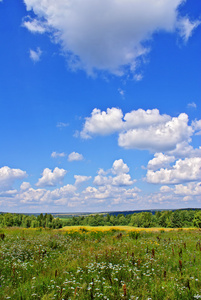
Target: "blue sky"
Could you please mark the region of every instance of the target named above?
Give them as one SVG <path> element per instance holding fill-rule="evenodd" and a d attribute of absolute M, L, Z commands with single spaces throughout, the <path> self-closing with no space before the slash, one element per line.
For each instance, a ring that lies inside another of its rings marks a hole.
<path fill-rule="evenodd" d="M 0 4 L 0 34 L 1 38 L 0 57 L 0 134 L 1 138 L 0 159 L 0 211 L 19 212 L 91 212 L 146 209 L 170 209 L 190 207 L 201 207 L 201 147 L 200 143 L 201 127 L 201 61 L 200 57 L 201 43 L 201 4 L 199 0 L 188 1 L 170 0 L 159 1 L 155 0 L 109 0 L 105 1 L 93 0 L 23 0 L 2 0 Z"/>

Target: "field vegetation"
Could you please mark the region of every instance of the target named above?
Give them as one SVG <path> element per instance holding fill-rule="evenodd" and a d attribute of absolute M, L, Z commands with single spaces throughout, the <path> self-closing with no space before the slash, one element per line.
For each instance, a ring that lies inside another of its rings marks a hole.
<path fill-rule="evenodd" d="M 111 227 L 107 226 L 101 227 L 90 227 L 77 226 L 73 227 L 66 227 L 60 230 L 43 228 L 32 229 L 14 228 L 2 228 L 0 234 L 0 299 L 17 299 L 21 300 L 40 299 L 44 300 L 53 299 L 79 299 L 83 300 L 94 299 L 107 299 L 111 300 L 130 299 L 159 299 L 176 299 L 181 300 L 201 298 L 201 232 L 199 228 L 170 230 L 161 228 L 149 229 L 126 227 Z"/>
<path fill-rule="evenodd" d="M 201 228 L 201 210 L 181 210 L 171 211 L 168 210 L 164 211 L 157 211 L 154 213 L 148 212 L 144 212 L 129 214 L 126 215 L 122 213 L 117 215 L 113 214 L 96 214 L 84 215 L 75 217 L 75 216 L 66 217 L 65 214 L 55 218 L 52 214 L 41 214 L 37 216 L 32 215 L 14 214 L 8 213 L 0 214 L 0 227 L 12 227 L 14 226 L 26 228 L 36 228 L 40 227 L 58 229 L 67 226 L 131 226 L 143 228 L 161 227 L 168 228 L 182 228 L 197 227 Z"/>

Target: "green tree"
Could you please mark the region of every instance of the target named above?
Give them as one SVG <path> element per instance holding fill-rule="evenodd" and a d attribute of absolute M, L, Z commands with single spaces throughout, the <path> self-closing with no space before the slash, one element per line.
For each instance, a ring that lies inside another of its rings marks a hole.
<path fill-rule="evenodd" d="M 197 211 L 195 214 L 193 222 L 194 226 L 199 227 L 197 228 L 201 228 L 201 211 Z"/>
<path fill-rule="evenodd" d="M 175 211 L 174 211 L 172 219 L 172 226 L 175 228 L 179 228 L 183 227 L 182 216 L 181 211 L 177 210 Z"/>

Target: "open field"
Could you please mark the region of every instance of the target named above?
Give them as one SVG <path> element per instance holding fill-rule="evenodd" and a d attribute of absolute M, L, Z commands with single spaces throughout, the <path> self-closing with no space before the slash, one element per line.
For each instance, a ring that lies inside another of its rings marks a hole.
<path fill-rule="evenodd" d="M 93 226 L 66 226 L 59 230 L 69 232 L 81 231 L 81 232 L 85 231 L 88 232 L 86 231 L 92 232 L 90 231 L 101 232 L 118 231 L 135 232 L 152 232 L 171 231 L 178 231 L 185 230 L 189 231 L 193 230 L 197 230 L 197 228 L 159 228 L 155 227 L 151 228 L 143 228 L 128 226 Z"/>
<path fill-rule="evenodd" d="M 201 299 L 201 231 L 197 229 L 192 230 L 182 229 L 172 230 L 157 228 L 144 230 L 125 226 L 121 227 L 82 227 L 66 227 L 60 230 L 9 228 L 1 230 L 0 243 L 0 299 L 78 299 L 84 300 L 91 299 L 109 299 L 113 300 L 128 299 L 179 299 Z"/>

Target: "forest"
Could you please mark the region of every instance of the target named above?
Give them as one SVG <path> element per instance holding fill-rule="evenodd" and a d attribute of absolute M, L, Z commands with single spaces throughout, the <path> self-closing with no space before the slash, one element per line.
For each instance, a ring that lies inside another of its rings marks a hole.
<path fill-rule="evenodd" d="M 67 226 L 87 226 L 85 225 L 94 226 L 113 226 L 126 225 L 136 227 L 149 228 L 153 227 L 176 228 L 183 228 L 196 227 L 201 228 L 201 210 L 174 210 L 176 211 L 164 210 L 166 211 L 144 212 L 136 213 L 124 215 L 123 213 L 117 215 L 109 214 L 93 214 L 84 216 L 56 218 L 51 214 L 41 214 L 37 216 L 32 215 L 5 213 L 0 213 L 0 227 L 12 227 L 35 228 L 41 227 L 46 228 L 58 229 Z"/>

